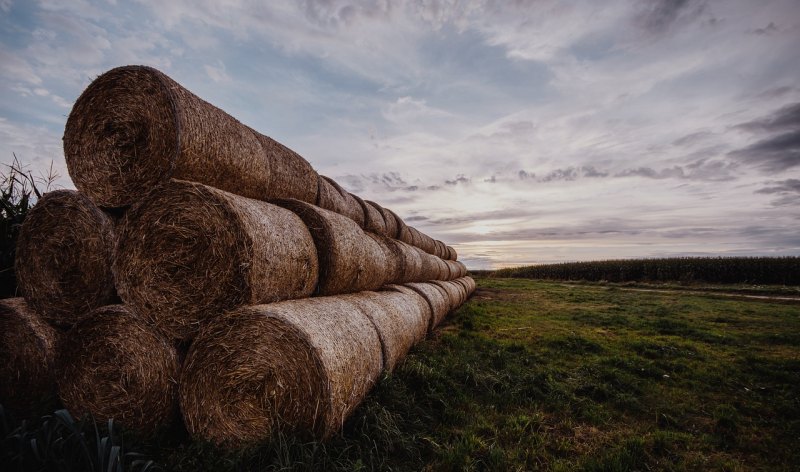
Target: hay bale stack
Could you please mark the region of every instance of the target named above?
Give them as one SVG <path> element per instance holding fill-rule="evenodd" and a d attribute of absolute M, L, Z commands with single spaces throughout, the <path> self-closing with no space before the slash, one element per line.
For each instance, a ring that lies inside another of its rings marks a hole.
<path fill-rule="evenodd" d="M 459 271 L 460 277 L 464 277 L 466 276 L 468 271 L 465 265 L 460 261 L 454 261 L 455 264 L 459 267 Z"/>
<path fill-rule="evenodd" d="M 468 276 L 462 277 L 462 279 L 467 285 L 468 287 L 468 292 L 470 295 L 477 289 L 476 284 L 473 278 Z"/>
<path fill-rule="evenodd" d="M 149 435 L 171 422 L 176 412 L 177 400 L 178 356 L 174 347 L 167 339 L 158 334 L 125 305 L 112 305 L 96 309 L 63 338 L 57 378 L 59 395 L 66 408 L 79 417 L 89 412 L 97 421 L 114 420 L 125 427 Z"/>
<path fill-rule="evenodd" d="M 392 253 L 398 267 L 397 270 L 400 275 L 399 279 L 389 281 L 398 283 L 415 282 L 424 280 L 423 273 L 421 253 L 414 247 L 400 241 L 389 238 L 384 238 L 388 250 Z"/>
<path fill-rule="evenodd" d="M 411 230 L 412 228 L 404 224 L 399 228 L 398 233 L 398 239 L 403 242 L 409 245 L 416 247 L 414 243 L 414 238 Z"/>
<path fill-rule="evenodd" d="M 150 197 L 129 210 L 119 231 L 113 268 L 120 297 L 172 339 L 190 340 L 203 320 L 240 305 L 269 302 L 311 296 L 317 283 L 318 266 L 315 244 L 303 222 L 291 212 L 271 204 L 239 196 L 201 184 L 183 181 L 171 181 L 153 192 Z"/>
<path fill-rule="evenodd" d="M 386 216 L 386 212 L 393 217 L 396 225 L 396 233 L 389 236 L 402 241 L 401 236 L 404 230 L 407 231 L 407 228 L 405 223 L 397 214 L 392 211 L 388 209 L 384 208 L 385 212 L 384 214 L 384 218 L 387 222 L 390 219 Z"/>
<path fill-rule="evenodd" d="M 471 295 L 471 291 L 468 282 L 465 281 L 464 278 L 458 278 L 451 281 L 457 284 L 459 284 L 462 288 L 465 295 L 464 301 L 466 301 L 469 297 Z"/>
<path fill-rule="evenodd" d="M 431 332 L 446 316 L 450 310 L 450 299 L 448 293 L 438 286 L 430 283 L 418 282 L 420 283 L 409 283 L 404 285 L 412 289 L 421 295 L 428 303 L 431 309 L 431 323 L 428 328 Z"/>
<path fill-rule="evenodd" d="M 453 247 L 449 246 L 446 246 L 446 247 L 448 254 L 447 259 L 454 261 L 457 261 L 458 256 L 456 251 Z"/>
<path fill-rule="evenodd" d="M 368 232 L 364 232 L 366 236 L 374 241 L 381 249 L 385 263 L 383 277 L 384 284 L 389 283 L 401 283 L 405 277 L 404 266 L 404 261 L 401 259 L 402 255 L 397 253 L 390 245 L 394 245 L 394 241 L 389 238 Z"/>
<path fill-rule="evenodd" d="M 362 205 L 364 211 L 365 221 L 364 229 L 373 233 L 385 236 L 389 235 L 383 213 L 379 210 L 379 206 L 373 202 L 359 199 Z"/>
<path fill-rule="evenodd" d="M 164 74 L 150 67 L 128 66 L 113 69 L 101 75 L 90 84 L 75 103 L 67 121 L 64 136 L 64 152 L 70 175 L 75 185 L 100 207 L 121 207 L 133 204 L 153 188 L 171 178 L 200 182 L 255 199 L 294 198 L 315 203 L 317 194 L 317 173 L 302 157 L 279 143 L 254 131 L 226 113 L 196 96 Z"/>
<path fill-rule="evenodd" d="M 319 181 L 319 193 L 316 205 L 322 208 L 345 216 L 353 220 L 361 228 L 365 228 L 365 215 L 364 210 L 358 200 L 352 195 L 339 186 L 334 180 L 324 176 L 320 176 Z"/>
<path fill-rule="evenodd" d="M 443 289 L 447 293 L 450 304 L 450 311 L 457 309 L 466 299 L 466 291 L 462 286 L 451 281 L 432 281 L 431 283 L 436 285 Z"/>
<path fill-rule="evenodd" d="M 450 273 L 450 269 L 446 262 L 442 259 L 436 256 L 432 256 L 437 267 L 438 276 L 437 279 L 440 280 L 450 280 L 453 278 Z"/>
<path fill-rule="evenodd" d="M 389 210 L 373 202 L 368 202 L 380 211 L 384 221 L 385 227 L 385 236 L 392 238 L 397 238 L 398 236 L 399 224 L 395 214 Z"/>
<path fill-rule="evenodd" d="M 428 304 L 421 296 L 412 291 L 408 294 L 395 291 L 372 292 L 366 291 L 348 295 L 342 295 L 341 299 L 354 303 L 367 315 L 374 324 L 382 346 L 384 370 L 391 372 L 405 356 L 412 346 L 425 338 L 430 321 L 431 312 Z"/>
<path fill-rule="evenodd" d="M 382 361 L 381 344 L 372 322 L 355 304 L 338 297 L 322 297 L 240 308 L 217 318 L 204 327 L 190 348 L 183 370 L 180 387 L 180 402 L 186 426 L 192 436 L 219 443 L 238 445 L 266 440 L 276 431 L 305 434 L 325 439 L 341 428 L 343 422 L 369 391 L 381 373 Z"/>
<path fill-rule="evenodd" d="M 344 216 L 298 200 L 277 200 L 275 203 L 295 213 L 305 223 L 313 238 L 319 261 L 319 280 L 316 295 L 331 295 L 377 289 L 386 282 L 387 267 L 389 263 L 383 248 L 373 239 L 368 236 L 353 220 Z"/>
<path fill-rule="evenodd" d="M 0 404 L 25 414 L 31 413 L 40 406 L 44 406 L 55 397 L 55 371 L 54 367 L 58 337 L 58 333 L 35 313 L 22 298 L 0 299 L 0 380 Z"/>
<path fill-rule="evenodd" d="M 19 286 L 29 305 L 49 322 L 61 326 L 70 326 L 92 309 L 109 303 L 116 297 L 111 267 L 113 244 L 113 228 L 111 220 L 84 195 L 78 192 L 69 190 L 57 190 L 44 195 L 28 214 L 20 230 L 16 250 L 15 269 Z"/>

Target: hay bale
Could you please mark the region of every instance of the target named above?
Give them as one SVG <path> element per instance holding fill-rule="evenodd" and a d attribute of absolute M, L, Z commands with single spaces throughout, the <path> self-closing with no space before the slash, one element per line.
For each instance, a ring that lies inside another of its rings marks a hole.
<path fill-rule="evenodd" d="M 379 210 L 379 206 L 373 202 L 359 199 L 363 207 L 365 218 L 365 222 L 364 229 L 373 233 L 385 236 L 389 235 L 383 213 Z"/>
<path fill-rule="evenodd" d="M 63 337 L 58 376 L 58 393 L 66 408 L 79 417 L 89 413 L 98 421 L 114 420 L 125 427 L 149 435 L 167 425 L 174 419 L 177 403 L 177 382 L 179 371 L 179 360 L 175 347 L 165 338 L 157 333 L 125 305 L 110 305 L 95 310 Z"/>
<path fill-rule="evenodd" d="M 51 402 L 55 395 L 55 371 L 54 367 L 58 337 L 58 333 L 35 313 L 22 298 L 0 299 L 0 380 L 0 404 L 23 414 L 29 414 Z"/>
<path fill-rule="evenodd" d="M 430 321 L 430 308 L 426 301 L 413 291 L 409 294 L 396 291 L 390 291 L 372 292 L 367 291 L 348 295 L 342 295 L 341 299 L 354 303 L 369 317 L 375 327 L 382 346 L 384 370 L 391 372 L 405 356 L 412 346 L 425 338 Z"/>
<path fill-rule="evenodd" d="M 468 287 L 468 291 L 470 295 L 475 291 L 477 287 L 475 282 L 473 278 L 468 276 L 462 277 L 462 279 L 467 283 Z"/>
<path fill-rule="evenodd" d="M 446 253 L 446 248 L 443 242 L 439 240 L 434 240 L 434 252 L 433 254 L 437 257 L 444 259 L 446 259 L 447 254 Z"/>
<path fill-rule="evenodd" d="M 450 246 L 446 246 L 448 254 L 448 259 L 454 261 L 456 261 L 458 258 L 456 250 L 452 247 Z"/>
<path fill-rule="evenodd" d="M 309 230 L 315 244 L 319 262 L 319 280 L 316 295 L 331 295 L 377 289 L 385 283 L 389 263 L 383 248 L 371 238 L 352 220 L 344 216 L 298 200 L 278 200 L 274 202 L 293 212 L 302 219 Z"/>
<path fill-rule="evenodd" d="M 120 296 L 137 312 L 144 316 L 170 337 L 181 340 L 190 340 L 203 320 L 240 305 L 269 302 L 311 296 L 317 283 L 318 265 L 314 242 L 303 222 L 291 212 L 272 204 L 243 197 L 197 183 L 182 181 L 172 181 L 155 191 L 148 198 L 129 210 L 119 230 L 113 268 Z"/>
<path fill-rule="evenodd" d="M 199 98 L 159 71 L 146 66 L 127 66 L 113 69 L 101 75 L 90 84 L 75 103 L 66 124 L 64 136 L 64 152 L 70 176 L 77 187 L 101 207 L 123 207 L 135 203 L 153 188 L 171 178 L 201 182 L 211 186 L 256 199 L 295 198 L 315 203 L 317 192 L 317 174 L 305 159 L 279 143 L 254 131 L 226 113 Z"/>
<path fill-rule="evenodd" d="M 388 282 L 398 283 L 415 282 L 424 280 L 422 269 L 422 259 L 419 251 L 414 247 L 400 241 L 385 237 L 384 242 L 386 243 L 387 249 L 391 252 L 398 267 L 399 279 L 392 280 L 387 278 Z"/>
<path fill-rule="evenodd" d="M 451 280 L 450 271 L 449 267 L 445 261 L 440 258 L 436 256 L 432 256 L 437 267 L 438 280 Z"/>
<path fill-rule="evenodd" d="M 111 264 L 113 245 L 113 228 L 111 220 L 83 194 L 69 190 L 57 190 L 44 195 L 28 214 L 20 230 L 16 248 L 15 269 L 19 287 L 30 306 L 48 321 L 61 326 L 68 326 L 76 322 L 90 310 L 109 303 L 115 298 L 115 292 Z"/>
<path fill-rule="evenodd" d="M 409 283 L 404 285 L 420 294 L 428 303 L 431 309 L 431 323 L 428 328 L 431 332 L 446 316 L 450 310 L 450 301 L 449 294 L 440 287 L 431 283 L 419 282 L 421 283 Z"/>
<path fill-rule="evenodd" d="M 382 257 L 385 262 L 383 269 L 383 283 L 401 283 L 404 277 L 404 262 L 394 250 L 388 246 L 392 243 L 390 238 L 367 232 L 363 233 L 371 239 L 379 246 L 383 255 Z"/>
<path fill-rule="evenodd" d="M 463 278 L 458 278 L 451 281 L 458 284 L 462 287 L 465 295 L 464 300 L 465 302 L 469 297 L 471 293 L 471 288 L 470 290 L 469 283 Z"/>
<path fill-rule="evenodd" d="M 320 176 L 319 181 L 319 194 L 316 204 L 320 207 L 348 217 L 358 224 L 359 227 L 365 228 L 365 214 L 359 199 L 346 191 L 337 183 L 333 179 L 324 176 Z"/>
<path fill-rule="evenodd" d="M 459 271 L 459 277 L 464 277 L 466 276 L 468 271 L 467 270 L 466 266 L 460 261 L 454 261 L 454 262 L 458 267 Z"/>
<path fill-rule="evenodd" d="M 397 214 L 392 211 L 388 209 L 384 208 L 385 212 L 389 213 L 393 217 L 396 224 L 396 232 L 394 235 L 390 235 L 390 237 L 401 240 L 401 234 L 404 230 L 407 231 L 407 227 L 405 223 Z M 389 220 L 388 219 L 385 215 L 385 220 Z M 408 244 L 405 240 L 404 242 Z"/>
<path fill-rule="evenodd" d="M 447 291 L 451 303 L 450 308 L 451 312 L 461 306 L 466 300 L 467 296 L 466 291 L 463 286 L 452 281 L 432 281 L 430 282 L 442 288 L 446 293 Z"/>
<path fill-rule="evenodd" d="M 217 443 L 240 445 L 266 440 L 276 431 L 326 438 L 340 429 L 344 421 L 369 391 L 381 373 L 382 355 L 380 340 L 371 321 L 355 304 L 338 297 L 321 297 L 240 308 L 217 318 L 203 328 L 191 346 L 184 365 L 180 386 L 180 404 L 186 426 L 192 436 Z"/>
<path fill-rule="evenodd" d="M 403 242 L 411 246 L 415 246 L 414 239 L 412 231 L 412 227 L 403 224 L 398 231 L 398 239 Z"/>
<path fill-rule="evenodd" d="M 398 238 L 398 228 L 399 230 L 398 220 L 396 219 L 396 215 L 387 209 L 373 202 L 368 202 L 380 211 L 383 217 L 384 222 L 385 226 L 385 236 L 392 238 Z"/>

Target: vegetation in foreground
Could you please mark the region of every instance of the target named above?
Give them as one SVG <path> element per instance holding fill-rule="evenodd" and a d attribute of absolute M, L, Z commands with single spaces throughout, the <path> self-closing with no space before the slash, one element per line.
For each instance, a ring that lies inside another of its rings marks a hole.
<path fill-rule="evenodd" d="M 480 278 L 477 294 L 427 341 L 417 346 L 393 375 L 386 376 L 347 423 L 342 434 L 325 444 L 281 436 L 271 443 L 245 451 L 227 452 L 206 444 L 192 443 L 181 430 L 165 431 L 159 439 L 142 442 L 126 436 L 127 449 L 143 453 L 170 470 L 582 470 L 587 471 L 644 470 L 795 470 L 800 460 L 800 304 L 787 302 L 722 299 L 694 294 L 652 293 L 589 285 L 568 286 L 558 283 L 520 279 Z"/>
<path fill-rule="evenodd" d="M 503 278 L 524 278 L 550 280 L 556 280 L 622 282 L 666 282 L 734 284 L 800 285 L 800 257 L 710 257 L 706 258 L 686 257 L 678 258 L 615 260 L 560 263 L 501 269 L 491 273 L 491 276 Z"/>

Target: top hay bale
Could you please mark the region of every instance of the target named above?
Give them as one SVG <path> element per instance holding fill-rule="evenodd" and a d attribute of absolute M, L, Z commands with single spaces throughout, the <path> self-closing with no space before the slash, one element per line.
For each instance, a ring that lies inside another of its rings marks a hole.
<path fill-rule="evenodd" d="M 320 207 L 348 217 L 361 227 L 365 229 L 365 213 L 360 200 L 346 191 L 337 183 L 332 179 L 328 177 L 320 175 L 318 183 L 319 187 L 316 205 Z"/>
<path fill-rule="evenodd" d="M 240 305 L 262 303 L 311 296 L 317 283 L 318 265 L 314 242 L 305 225 L 295 214 L 272 204 L 243 197 L 197 183 L 174 180 L 158 188 L 147 198 L 128 211 L 119 229 L 113 268 L 120 296 L 138 312 L 157 325 L 162 332 L 175 339 L 189 340 L 197 330 L 201 321 Z"/>
<path fill-rule="evenodd" d="M 20 289 L 30 306 L 50 323 L 65 327 L 72 325 L 93 309 L 111 303 L 116 297 L 111 267 L 113 247 L 113 229 L 111 220 L 84 195 L 73 190 L 57 190 L 45 194 L 28 214 L 21 228 L 17 242 L 15 268 Z"/>
<path fill-rule="evenodd" d="M 143 66 L 126 66 L 113 69 L 101 75 L 90 84 L 77 100 L 67 120 L 64 137 L 64 151 L 70 175 L 75 185 L 100 207 L 124 207 L 134 203 L 159 184 L 171 178 L 200 182 L 247 197 L 265 200 L 271 198 L 293 198 L 316 203 L 317 191 L 317 173 L 302 157 L 269 137 L 261 135 L 221 110 L 199 98 L 158 70 Z"/>

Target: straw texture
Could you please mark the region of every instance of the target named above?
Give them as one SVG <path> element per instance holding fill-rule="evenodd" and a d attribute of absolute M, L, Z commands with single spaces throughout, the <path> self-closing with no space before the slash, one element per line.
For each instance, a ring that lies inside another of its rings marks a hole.
<path fill-rule="evenodd" d="M 389 235 L 383 213 L 380 211 L 379 206 L 373 202 L 361 200 L 359 199 L 361 203 L 365 217 L 365 222 L 364 229 L 373 233 L 385 236 Z"/>
<path fill-rule="evenodd" d="M 319 261 L 319 282 L 315 293 L 319 295 L 331 295 L 377 289 L 387 281 L 388 264 L 386 252 L 375 240 L 371 238 L 351 219 L 331 211 L 296 200 L 276 200 L 275 203 L 295 213 L 305 223 L 313 238 Z"/>
<path fill-rule="evenodd" d="M 174 347 L 164 338 L 151 329 L 136 315 L 123 305 L 111 305 L 96 309 L 63 338 L 57 378 L 60 399 L 68 410 L 79 417 L 89 412 L 97 421 L 105 421 L 112 418 L 124 427 L 146 434 L 150 434 L 174 420 L 177 403 L 177 381 L 179 368 L 178 357 Z"/>
<path fill-rule="evenodd" d="M 59 334 L 38 316 L 28 305 L 23 298 L 0 299 L 0 380 L 0 404 L 23 413 L 30 413 L 39 406 L 46 404 L 55 397 L 55 374 L 54 365 Z"/>
<path fill-rule="evenodd" d="M 365 228 L 365 216 L 363 207 L 359 199 L 350 194 L 331 178 L 324 176 L 319 176 L 319 193 L 316 205 L 322 208 L 339 214 L 347 217 L 354 221 L 360 227 Z"/>
<path fill-rule="evenodd" d="M 321 297 L 241 308 L 217 318 L 203 329 L 190 348 L 181 379 L 180 400 L 186 426 L 192 436 L 219 443 L 238 445 L 266 440 L 277 430 L 325 439 L 340 429 L 344 421 L 369 391 L 381 373 L 382 363 L 381 343 L 372 322 L 355 304 L 336 297 Z"/>
<path fill-rule="evenodd" d="M 115 295 L 111 266 L 113 243 L 113 230 L 111 220 L 84 195 L 70 190 L 57 190 L 44 195 L 28 214 L 20 230 L 16 250 L 15 268 L 20 289 L 30 306 L 51 323 L 62 326 L 70 326 L 92 309 L 110 303 Z"/>
<path fill-rule="evenodd" d="M 354 303 L 361 311 L 367 315 L 374 324 L 382 346 L 384 370 L 392 372 L 402 360 L 413 345 L 425 338 L 430 321 L 430 309 L 426 301 L 416 293 L 402 293 L 395 291 L 388 291 L 374 292 L 365 291 L 354 294 L 340 296 L 343 300 Z"/>
<path fill-rule="evenodd" d="M 317 195 L 317 174 L 302 157 L 270 138 L 259 134 L 218 108 L 202 100 L 159 71 L 146 66 L 125 66 L 108 71 L 93 81 L 76 101 L 67 121 L 64 136 L 64 151 L 69 172 L 75 185 L 98 205 L 104 207 L 119 207 L 131 205 L 160 183 L 170 178 L 196 181 L 252 198 L 295 198 L 315 203 Z"/>
<path fill-rule="evenodd" d="M 385 236 L 392 238 L 397 238 L 398 236 L 399 225 L 397 220 L 396 215 L 387 209 L 373 202 L 368 202 L 380 211 L 383 217 L 385 228 Z"/>
<path fill-rule="evenodd" d="M 444 291 L 441 287 L 431 283 L 409 283 L 404 285 L 420 294 L 429 304 L 432 313 L 431 322 L 428 328 L 431 332 L 447 315 L 451 308 L 451 302 L 448 293 Z"/>
<path fill-rule="evenodd" d="M 311 296 L 317 283 L 318 265 L 314 242 L 303 222 L 291 212 L 272 204 L 243 197 L 200 184 L 176 180 L 164 185 L 127 213 L 119 231 L 113 268 L 120 295 L 124 300 L 171 338 L 185 340 L 192 338 L 203 320 L 240 305 L 262 303 Z"/>

